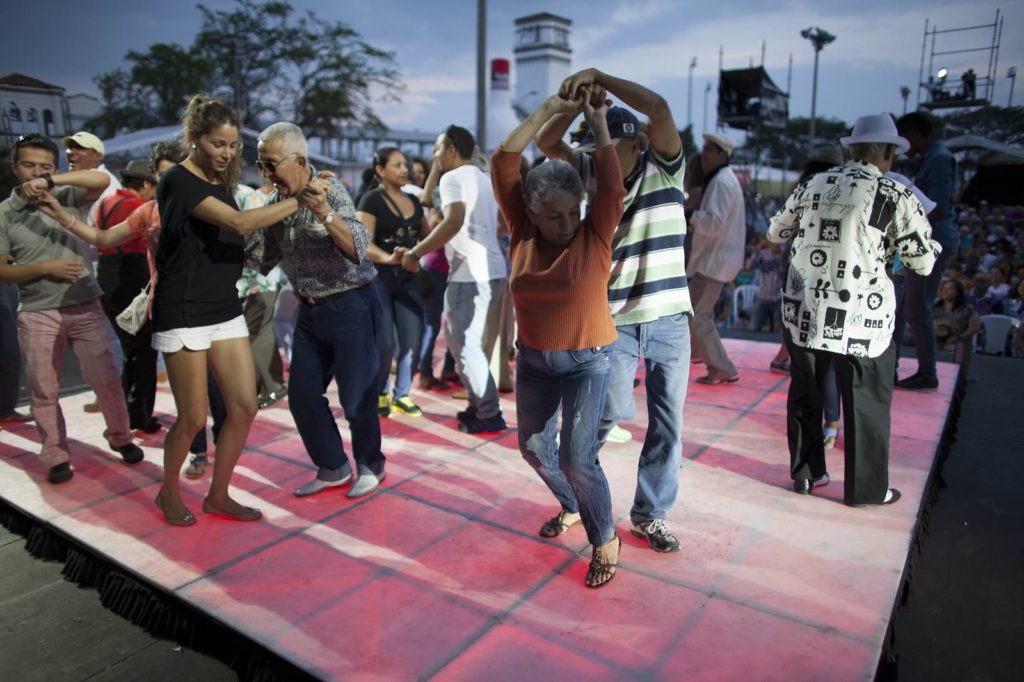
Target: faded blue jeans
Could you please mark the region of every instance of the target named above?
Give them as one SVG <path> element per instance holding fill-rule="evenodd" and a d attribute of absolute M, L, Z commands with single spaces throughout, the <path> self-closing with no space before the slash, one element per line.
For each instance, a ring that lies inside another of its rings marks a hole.
<path fill-rule="evenodd" d="M 377 378 L 379 394 L 387 394 L 392 360 L 396 361 L 396 371 L 393 398 L 408 396 L 411 388 L 413 372 L 418 363 L 423 331 L 423 302 L 412 275 L 399 266 L 377 265 L 378 277 L 373 281 L 381 302 L 382 318 L 382 332 L 379 338 L 380 354 Z"/>
<path fill-rule="evenodd" d="M 445 295 L 445 332 L 448 346 L 456 362 L 456 368 L 469 394 L 469 412 L 484 421 L 494 419 L 500 412 L 497 389 L 490 367 L 490 361 L 483 349 L 485 323 L 492 309 L 496 316 L 507 288 L 506 279 L 500 278 L 484 282 L 469 282 L 449 281 Z"/>
<path fill-rule="evenodd" d="M 631 418 L 636 410 L 633 394 L 633 381 L 639 361 L 643 359 L 646 369 L 646 387 L 648 427 L 640 456 L 634 501 L 630 514 L 634 524 L 665 518 L 667 512 L 675 503 L 678 493 L 682 448 L 683 411 L 687 390 L 690 365 L 690 327 L 685 312 L 641 324 L 617 326 L 619 336 L 612 359 L 612 372 L 598 436 L 601 443 L 606 442 L 609 430 L 621 420 Z"/>
<path fill-rule="evenodd" d="M 580 515 L 590 543 L 597 546 L 610 542 L 615 533 L 608 482 L 597 458 L 600 445 L 597 434 L 611 370 L 612 345 L 579 350 L 541 351 L 520 344 L 517 349 L 516 395 L 519 446 L 524 459 L 534 468 L 565 510 Z M 560 405 L 562 414 L 561 434 L 557 446 L 555 435 Z"/>

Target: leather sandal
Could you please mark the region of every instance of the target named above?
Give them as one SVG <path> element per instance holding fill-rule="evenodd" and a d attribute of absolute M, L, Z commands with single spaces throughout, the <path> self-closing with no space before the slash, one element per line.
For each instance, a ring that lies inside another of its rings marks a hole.
<path fill-rule="evenodd" d="M 159 492 L 155 499 L 155 505 L 159 508 L 165 519 L 168 523 L 174 526 L 187 526 L 194 525 L 197 521 L 194 515 L 187 507 L 180 516 L 173 516 L 164 508 Z"/>
<path fill-rule="evenodd" d="M 565 523 L 565 517 L 573 513 L 563 510 L 554 517 L 545 522 L 539 530 L 539 535 L 546 538 L 553 538 L 561 535 L 568 531 L 571 527 L 581 522 L 581 517 L 577 516 L 576 520 L 570 523 Z"/>
<path fill-rule="evenodd" d="M 233 513 L 223 509 L 210 502 L 208 498 L 204 498 L 203 505 L 203 512 L 207 514 L 227 516 L 236 520 L 246 522 L 260 520 L 263 516 L 261 510 L 249 507 L 241 507 L 240 511 Z"/>
<path fill-rule="evenodd" d="M 599 547 L 595 546 L 593 551 L 593 555 L 585 580 L 586 587 L 593 589 L 599 588 L 609 583 L 617 572 L 618 554 L 614 563 L 602 561 L 600 556 Z M 617 534 L 613 538 L 617 543 L 619 552 L 621 552 L 621 540 Z"/>

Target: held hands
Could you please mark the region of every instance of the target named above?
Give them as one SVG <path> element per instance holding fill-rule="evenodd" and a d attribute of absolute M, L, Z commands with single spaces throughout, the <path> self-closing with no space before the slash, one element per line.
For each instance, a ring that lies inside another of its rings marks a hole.
<path fill-rule="evenodd" d="M 409 272 L 414 273 L 420 272 L 420 266 L 418 257 L 407 248 L 403 247 L 396 247 L 391 257 L 397 256 L 400 260 L 400 263 L 403 268 Z"/>
<path fill-rule="evenodd" d="M 44 189 L 37 197 L 34 202 L 44 214 L 55 220 L 63 227 L 67 228 L 73 220 L 73 217 L 65 211 L 63 207 L 53 195 Z"/>
<path fill-rule="evenodd" d="M 19 191 L 20 195 L 26 202 L 35 203 L 39 201 L 41 195 L 48 193 L 49 185 L 45 178 L 35 178 L 24 183 L 20 186 Z"/>
<path fill-rule="evenodd" d="M 329 180 L 322 178 L 320 176 L 309 181 L 297 197 L 299 204 L 309 209 L 320 218 L 323 218 L 330 210 L 327 200 L 327 196 L 329 189 Z"/>
<path fill-rule="evenodd" d="M 558 93 L 560 97 L 571 100 L 575 100 L 579 94 L 579 89 L 591 86 L 596 85 L 601 73 L 596 69 L 592 68 L 588 68 L 575 73 L 566 78 L 561 85 Z M 601 99 L 604 98 L 603 88 L 601 88 Z"/>

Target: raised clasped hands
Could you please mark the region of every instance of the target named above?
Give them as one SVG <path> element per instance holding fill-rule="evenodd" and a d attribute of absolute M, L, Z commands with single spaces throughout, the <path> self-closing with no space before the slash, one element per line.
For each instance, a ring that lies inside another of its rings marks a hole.
<path fill-rule="evenodd" d="M 311 210 L 315 214 L 321 217 L 327 212 L 324 209 L 327 203 L 327 198 L 330 181 L 319 176 L 309 181 L 299 194 L 297 198 L 300 204 Z"/>
<path fill-rule="evenodd" d="M 602 101 L 605 98 L 604 89 L 597 84 L 600 74 L 598 70 L 593 68 L 589 68 L 577 72 L 571 75 L 564 80 L 560 86 L 558 94 L 564 99 L 575 100 L 579 95 L 580 88 L 591 88 L 591 95 L 599 94 Z M 592 86 L 597 86 L 601 92 L 594 92 Z"/>

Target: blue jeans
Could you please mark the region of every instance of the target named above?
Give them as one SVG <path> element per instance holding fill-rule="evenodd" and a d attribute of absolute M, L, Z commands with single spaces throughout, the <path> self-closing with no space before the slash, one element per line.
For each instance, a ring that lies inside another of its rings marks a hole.
<path fill-rule="evenodd" d="M 424 376 L 433 376 L 433 356 L 437 337 L 440 331 L 447 279 L 448 274 L 424 267 L 424 271 L 430 276 L 435 288 L 430 296 L 423 299 L 423 332 L 421 341 L 419 371 Z"/>
<path fill-rule="evenodd" d="M 608 482 L 596 456 L 600 446 L 597 433 L 611 369 L 612 346 L 562 351 L 539 351 L 520 344 L 517 357 L 516 391 L 519 448 L 524 458 L 536 471 L 566 512 L 579 512 L 590 543 L 601 546 L 612 539 L 615 532 Z M 562 409 L 562 431 L 557 449 L 555 436 L 559 404 Z"/>
<path fill-rule="evenodd" d="M 456 362 L 456 368 L 469 394 L 469 412 L 485 421 L 495 418 L 500 412 L 496 385 L 489 366 L 490 362 L 482 347 L 486 320 L 492 313 L 496 315 L 507 287 L 505 277 L 484 282 L 449 282 L 445 293 L 446 337 L 449 348 Z"/>
<path fill-rule="evenodd" d="M 633 381 L 640 358 L 645 362 L 648 426 L 639 461 L 636 491 L 630 514 L 633 523 L 643 523 L 652 519 L 663 519 L 675 502 L 678 492 L 682 450 L 683 408 L 686 396 L 690 365 L 690 329 L 686 314 L 682 313 L 641 324 L 617 326 L 619 337 L 613 354 L 611 378 L 598 435 L 600 442 L 604 443 L 611 428 L 621 420 L 631 418 L 636 410 L 633 398 Z"/>
<path fill-rule="evenodd" d="M 18 303 L 18 290 L 16 284 L 0 283 L 0 416 L 5 416 L 15 411 L 18 399 L 21 363 L 16 316 L 16 310 Z"/>
<path fill-rule="evenodd" d="M 383 331 L 380 303 L 374 286 L 367 285 L 316 304 L 300 303 L 296 325 L 289 386 L 289 407 L 300 436 L 311 459 L 319 467 L 318 478 L 327 481 L 340 480 L 351 472 L 338 428 L 325 394 L 332 379 L 336 380 L 339 400 L 351 430 L 353 455 L 359 474 L 370 473 L 378 476 L 383 472 L 385 459 L 381 451 L 381 435 L 377 404 L 378 342 Z"/>
<path fill-rule="evenodd" d="M 917 374 L 933 379 L 937 377 L 936 360 L 936 339 L 933 315 L 933 309 L 939 286 L 944 276 L 947 265 L 956 254 L 957 248 L 944 246 L 942 253 L 937 256 L 931 273 L 925 277 L 907 270 L 903 278 L 903 293 L 897 300 L 893 341 L 896 348 L 896 366 L 898 370 L 899 353 L 904 333 L 904 325 L 909 323 L 914 339 L 915 352 L 918 362 Z"/>
<path fill-rule="evenodd" d="M 391 363 L 395 355 L 397 337 L 397 355 L 394 397 L 408 396 L 411 388 L 413 371 L 418 362 L 423 325 L 423 307 L 420 295 L 414 283 L 413 276 L 399 266 L 385 266 L 377 266 L 378 274 L 374 284 L 381 302 L 383 331 L 379 338 L 380 356 L 377 376 L 379 393 L 387 395 Z"/>

